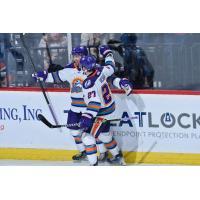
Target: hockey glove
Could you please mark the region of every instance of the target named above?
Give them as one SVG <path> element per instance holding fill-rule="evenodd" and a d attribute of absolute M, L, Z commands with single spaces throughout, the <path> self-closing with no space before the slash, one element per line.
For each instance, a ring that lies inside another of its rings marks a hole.
<path fill-rule="evenodd" d="M 80 129 L 85 130 L 83 131 L 87 131 L 90 127 L 91 128 L 93 124 L 93 118 L 85 117 L 87 116 L 82 116 L 80 120 Z"/>
<path fill-rule="evenodd" d="M 40 81 L 38 80 L 42 81 L 45 81 L 46 80 L 48 75 L 47 71 L 39 71 L 37 72 L 32 74 L 32 76 L 35 81 Z"/>
<path fill-rule="evenodd" d="M 119 84 L 122 90 L 123 89 L 127 95 L 128 97 L 130 95 L 133 88 L 133 85 L 132 84 L 128 79 L 124 78 L 120 80 Z"/>
<path fill-rule="evenodd" d="M 103 45 L 99 47 L 99 51 L 101 55 L 105 58 L 106 57 L 110 54 L 112 54 L 112 52 L 108 46 L 104 45 Z"/>

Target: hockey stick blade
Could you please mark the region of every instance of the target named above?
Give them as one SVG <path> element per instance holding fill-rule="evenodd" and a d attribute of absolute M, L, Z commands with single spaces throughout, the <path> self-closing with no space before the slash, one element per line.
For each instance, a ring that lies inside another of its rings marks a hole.
<path fill-rule="evenodd" d="M 38 119 L 42 122 L 47 126 L 50 128 L 59 128 L 63 126 L 59 125 L 54 125 L 49 122 L 42 114 L 38 114 Z"/>

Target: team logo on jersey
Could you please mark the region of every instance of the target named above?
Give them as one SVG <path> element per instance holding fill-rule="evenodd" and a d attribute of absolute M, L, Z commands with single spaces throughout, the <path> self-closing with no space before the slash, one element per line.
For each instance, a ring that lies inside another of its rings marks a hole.
<path fill-rule="evenodd" d="M 85 87 L 88 88 L 91 84 L 91 80 L 87 80 L 85 83 Z"/>
<path fill-rule="evenodd" d="M 77 93 L 82 92 L 82 88 L 83 80 L 81 77 L 77 77 L 72 81 L 71 92 L 73 93 Z"/>

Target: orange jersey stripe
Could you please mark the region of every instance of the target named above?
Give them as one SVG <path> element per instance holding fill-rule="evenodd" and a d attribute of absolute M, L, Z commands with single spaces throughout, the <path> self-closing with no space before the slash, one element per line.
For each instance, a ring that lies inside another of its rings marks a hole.
<path fill-rule="evenodd" d="M 81 141 L 81 138 L 75 138 L 75 141 Z"/>
<path fill-rule="evenodd" d="M 97 105 L 91 105 L 91 104 L 87 107 L 90 108 L 95 108 L 99 109 L 101 107 Z"/>
<path fill-rule="evenodd" d="M 86 149 L 85 147 L 86 151 L 93 151 L 97 150 L 97 147 L 93 147 L 89 148 L 86 147 Z"/>
<path fill-rule="evenodd" d="M 104 145 L 108 148 L 111 147 L 112 147 L 112 146 L 117 144 L 115 140 L 114 140 L 110 143 Z"/>
<path fill-rule="evenodd" d="M 85 102 L 72 101 L 73 104 L 84 104 L 85 106 Z"/>

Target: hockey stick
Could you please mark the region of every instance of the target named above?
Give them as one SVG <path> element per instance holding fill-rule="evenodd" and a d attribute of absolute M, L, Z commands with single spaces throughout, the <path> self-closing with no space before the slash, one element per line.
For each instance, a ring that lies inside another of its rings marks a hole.
<path fill-rule="evenodd" d="M 52 107 L 49 100 L 48 99 L 47 95 L 45 91 L 45 89 L 41 80 L 39 79 L 38 81 L 44 97 L 51 113 L 56 124 L 58 124 L 58 122 Z M 29 50 L 26 44 L 24 38 L 24 36 L 21 32 L 20 37 L 20 38 L 25 49 L 27 53 L 27 54 L 32 66 L 33 66 L 34 72 L 35 74 L 37 71 L 35 65 L 33 61 Z"/>
<path fill-rule="evenodd" d="M 38 116 L 37 116 L 40 121 L 44 123 L 44 124 L 50 128 L 56 128 L 67 127 L 80 126 L 80 123 L 69 124 L 59 125 L 54 125 L 49 122 L 42 114 L 38 114 Z M 108 121 L 112 122 L 113 121 L 127 121 L 131 119 L 135 119 L 138 117 L 127 117 L 129 118 L 124 118 L 114 119 L 108 120 L 104 119 L 102 123 L 104 123 Z M 93 123 L 97 123 L 99 122 L 95 122 Z"/>
<path fill-rule="evenodd" d="M 46 49 L 49 60 L 50 65 L 53 64 L 50 52 L 47 40 L 47 38 L 44 38 L 48 36 L 44 33 L 43 32 L 43 37 L 46 45 Z"/>
<path fill-rule="evenodd" d="M 143 163 L 145 159 L 153 149 L 155 147 L 157 143 L 157 141 L 154 141 L 147 152 L 146 152 L 138 162 L 138 164 L 142 164 Z"/>

